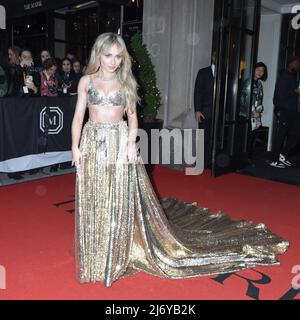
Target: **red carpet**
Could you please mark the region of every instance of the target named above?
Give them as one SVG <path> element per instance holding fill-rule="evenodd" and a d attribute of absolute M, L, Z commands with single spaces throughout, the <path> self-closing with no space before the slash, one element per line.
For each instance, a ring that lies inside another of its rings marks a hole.
<path fill-rule="evenodd" d="M 74 276 L 74 259 L 70 252 L 73 241 L 74 215 L 72 211 L 74 207 L 73 201 L 75 176 L 73 174 L 51 178 L 0 188 L 0 265 L 6 269 L 6 289 L 0 289 L 0 299 L 176 299 L 300 299 L 300 290 L 292 289 L 292 279 L 297 283 L 297 275 L 292 273 L 292 268 L 296 265 L 300 265 L 300 256 L 299 234 L 300 226 L 299 203 L 299 187 L 291 186 L 241 175 L 231 174 L 214 180 L 208 173 L 198 176 L 185 176 L 184 173 L 157 166 L 153 174 L 157 190 L 161 197 L 169 196 L 192 202 L 197 201 L 199 206 L 208 207 L 214 210 L 221 210 L 236 219 L 245 219 L 258 223 L 263 222 L 274 232 L 290 241 L 291 246 L 287 253 L 280 256 L 281 267 L 262 267 L 241 272 L 221 278 L 216 276 L 202 277 L 184 280 L 167 280 L 141 273 L 114 283 L 111 288 L 105 288 L 101 283 L 93 284 L 78 284 Z"/>

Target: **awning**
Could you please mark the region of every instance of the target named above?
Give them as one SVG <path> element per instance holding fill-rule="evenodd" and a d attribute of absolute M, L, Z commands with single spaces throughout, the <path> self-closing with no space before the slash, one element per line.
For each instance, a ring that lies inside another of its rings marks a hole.
<path fill-rule="evenodd" d="M 65 6 L 69 6 L 80 3 L 88 2 L 90 0 L 0 0 L 0 5 L 4 6 L 6 10 L 7 19 L 15 18 L 33 14 L 65 7 Z M 106 3 L 122 5 L 131 6 L 132 2 L 129 0 L 98 0 L 99 3 Z"/>

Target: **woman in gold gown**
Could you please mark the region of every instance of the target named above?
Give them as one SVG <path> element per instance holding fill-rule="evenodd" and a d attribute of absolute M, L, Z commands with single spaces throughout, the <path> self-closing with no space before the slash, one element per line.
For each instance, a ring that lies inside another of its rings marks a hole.
<path fill-rule="evenodd" d="M 115 281 L 138 271 L 142 271 L 165 278 L 175 279 L 232 272 L 260 265 L 278 265 L 276 255 L 286 251 L 289 243 L 268 230 L 263 224 L 256 225 L 245 221 L 235 221 L 220 212 L 214 213 L 185 202 L 170 198 L 158 199 L 153 189 L 136 146 L 136 140 L 138 124 L 135 106 L 138 100 L 137 85 L 131 70 L 131 60 L 123 40 L 120 36 L 112 33 L 104 33 L 96 39 L 87 69 L 78 86 L 78 98 L 72 126 L 72 144 L 73 162 L 76 168 L 75 253 L 77 278 L 80 283 L 102 281 L 107 288 Z M 82 129 L 86 106 L 89 110 L 89 120 Z M 127 113 L 128 123 L 122 118 Z"/>

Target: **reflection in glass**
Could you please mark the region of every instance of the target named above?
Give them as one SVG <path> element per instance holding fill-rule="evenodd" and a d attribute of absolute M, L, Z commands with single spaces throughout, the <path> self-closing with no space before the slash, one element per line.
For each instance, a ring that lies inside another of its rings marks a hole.
<path fill-rule="evenodd" d="M 247 119 L 250 111 L 250 104 L 251 98 L 250 100 L 251 88 L 251 80 L 252 72 L 251 68 L 252 52 L 253 36 L 244 32 L 241 39 L 241 58 L 240 62 L 239 81 L 239 96 L 237 101 L 239 102 L 239 109 L 238 114 L 243 117 Z"/>
<path fill-rule="evenodd" d="M 232 0 L 231 3 L 231 16 L 230 23 L 235 26 L 239 27 L 241 23 L 241 19 L 242 17 L 241 13 L 242 7 L 242 1 L 240 0 Z"/>
<path fill-rule="evenodd" d="M 239 53 L 239 32 L 237 29 L 231 28 L 229 38 L 228 56 L 227 61 L 228 61 L 227 84 L 227 92 L 226 115 L 226 121 L 233 121 L 235 118 L 236 109 L 235 104 L 235 98 L 237 94 L 238 87 L 237 80 L 237 73 L 239 69 L 239 59 L 238 61 Z"/>
<path fill-rule="evenodd" d="M 249 30 L 254 30 L 255 12 L 255 1 L 253 0 L 245 0 L 244 14 L 243 21 L 243 27 Z"/>

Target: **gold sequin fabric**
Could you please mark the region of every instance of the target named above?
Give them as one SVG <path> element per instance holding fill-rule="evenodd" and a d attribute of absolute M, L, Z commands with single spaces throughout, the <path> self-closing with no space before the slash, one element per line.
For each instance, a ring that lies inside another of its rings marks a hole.
<path fill-rule="evenodd" d="M 267 229 L 264 224 L 256 225 L 247 221 L 236 221 L 221 212 L 214 213 L 207 209 L 173 198 L 158 199 L 154 191 L 140 156 L 135 164 L 126 163 L 128 131 L 127 123 L 123 120 L 117 123 L 94 123 L 88 120 L 83 130 L 80 147 L 83 156 L 81 165 L 77 167 L 76 176 L 75 244 L 76 274 L 79 283 L 102 281 L 108 288 L 114 281 L 140 271 L 164 278 L 178 279 L 232 272 L 260 265 L 278 265 L 277 256 L 287 250 L 289 243 Z"/>

